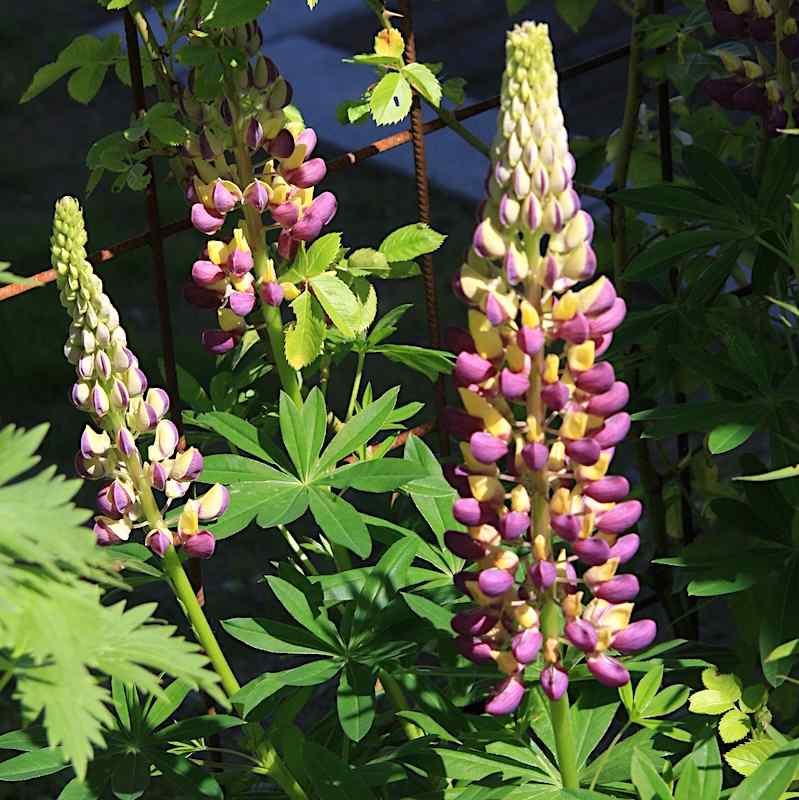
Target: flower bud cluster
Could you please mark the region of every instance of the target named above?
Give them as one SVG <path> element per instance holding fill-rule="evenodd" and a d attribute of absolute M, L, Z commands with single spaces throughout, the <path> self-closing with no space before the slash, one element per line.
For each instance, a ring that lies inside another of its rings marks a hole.
<path fill-rule="evenodd" d="M 202 233 L 213 235 L 221 228 L 228 213 L 246 202 L 260 213 L 268 210 L 281 229 L 279 247 L 282 257 L 292 257 L 300 241 L 313 241 L 336 212 L 336 197 L 327 191 L 314 199 L 314 188 L 327 175 L 324 159 L 312 156 L 318 140 L 314 130 L 306 127 L 285 110 L 292 100 L 292 88 L 271 60 L 259 53 L 262 36 L 256 22 L 247 29 L 237 29 L 233 33 L 236 43 L 256 58 L 240 73 L 241 79 L 235 87 L 236 97 L 223 97 L 218 107 L 210 108 L 196 101 L 193 96 L 194 75 L 190 75 L 189 82 L 182 95 L 182 107 L 186 117 L 199 128 L 185 149 L 194 177 L 187 193 L 190 202 L 192 223 Z M 225 152 L 235 148 L 234 124 L 252 160 L 265 155 L 265 160 L 254 178 L 246 186 L 241 183 L 235 166 L 228 164 Z"/>
<path fill-rule="evenodd" d="M 744 59 L 725 51 L 718 51 L 726 76 L 719 78 L 708 78 L 703 85 L 706 95 L 725 108 L 759 115 L 767 132 L 774 135 L 788 124 L 788 116 L 784 106 L 786 87 L 780 86 L 774 69 L 770 68 L 761 52 L 757 61 Z M 778 33 L 782 52 L 791 62 L 799 57 L 799 2 L 791 2 L 788 17 L 781 23 L 781 30 L 777 31 L 777 14 L 773 0 L 705 0 L 715 29 L 722 37 L 736 39 L 750 39 L 759 44 L 775 41 Z M 792 78 L 792 85 L 789 90 L 796 93 L 795 99 L 799 100 L 796 80 Z"/>
<path fill-rule="evenodd" d="M 92 424 L 85 427 L 75 461 L 77 471 L 85 479 L 106 481 L 98 493 L 94 530 L 99 544 L 113 544 L 128 540 L 133 528 L 147 526 L 146 544 L 161 556 L 171 544 L 184 547 L 191 556 L 210 557 L 214 548 L 214 535 L 197 527 L 196 519 L 209 521 L 221 515 L 229 503 L 227 489 L 217 484 L 197 500 L 188 500 L 175 533 L 169 530 L 153 501 L 153 489 L 164 496 L 167 505 L 177 498 L 185 496 L 202 471 L 203 459 L 196 447 L 178 451 L 179 437 L 176 425 L 166 418 L 170 403 L 168 394 L 161 388 L 150 388 L 138 361 L 130 349 L 117 312 L 85 255 L 86 234 L 81 210 L 75 198 L 66 197 L 57 202 L 50 248 L 61 300 L 72 320 L 64 354 L 76 369 L 77 379 L 70 392 L 73 404 L 90 415 Z M 136 439 L 151 432 L 154 438 L 143 462 Z"/>
<path fill-rule="evenodd" d="M 557 96 L 557 80 L 547 26 L 526 22 L 509 33 L 497 137 L 493 144 L 487 198 L 456 288 L 469 305 L 468 329 L 454 332 L 455 380 L 464 409 L 448 409 L 442 422 L 460 442 L 463 463 L 447 474 L 460 496 L 453 506 L 454 517 L 468 530 L 447 532 L 445 541 L 452 552 L 474 564 L 456 576 L 456 585 L 477 604 L 453 617 L 459 652 L 477 663 L 493 661 L 506 676 L 485 709 L 498 715 L 514 711 L 524 695 L 524 668 L 539 661 L 543 690 L 557 701 L 569 685 L 562 657 L 565 645 L 581 650 L 593 675 L 605 685 L 618 686 L 630 680 L 626 668 L 609 652 L 626 653 L 647 646 L 655 636 L 655 624 L 648 620 L 629 624 L 639 580 L 619 570 L 638 551 L 639 537 L 629 531 L 642 514 L 640 502 L 626 499 L 630 488 L 625 478 L 608 474 L 615 448 L 629 430 L 628 386 L 617 379 L 610 362 L 600 361 L 627 309 L 605 276 L 589 283 L 597 264 L 591 245 L 593 225 L 571 184 L 575 169 Z"/>

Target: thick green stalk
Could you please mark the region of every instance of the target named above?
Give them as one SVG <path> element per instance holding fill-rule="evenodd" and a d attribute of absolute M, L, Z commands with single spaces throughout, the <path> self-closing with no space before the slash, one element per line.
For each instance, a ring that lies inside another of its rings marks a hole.
<path fill-rule="evenodd" d="M 283 389 L 298 406 L 302 401 L 297 371 L 290 366 L 285 356 L 285 341 L 281 316 L 278 308 L 262 302 L 260 304 L 268 338 Z M 244 205 L 247 239 L 253 254 L 254 268 L 259 283 L 263 281 L 274 281 L 276 277 L 266 250 L 264 226 L 260 214 L 252 206 Z M 241 122 L 237 100 L 238 94 L 233 80 L 226 80 L 227 94 L 234 118 L 231 130 L 234 138 L 234 153 L 240 182 L 244 187 L 254 180 L 254 172 L 252 162 L 248 149 L 242 138 Z"/>
<path fill-rule="evenodd" d="M 380 681 L 395 709 L 399 711 L 408 710 L 409 706 L 401 687 L 394 677 L 385 670 L 380 670 Z M 424 732 L 409 720 L 402 719 L 401 725 L 405 734 L 409 741 L 415 740 L 424 736 Z"/>

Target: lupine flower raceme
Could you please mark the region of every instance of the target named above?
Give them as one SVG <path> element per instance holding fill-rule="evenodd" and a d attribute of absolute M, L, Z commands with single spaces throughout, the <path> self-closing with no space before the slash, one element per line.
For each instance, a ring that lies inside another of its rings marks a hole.
<path fill-rule="evenodd" d="M 228 490 L 218 483 L 199 497 L 187 500 L 174 531 L 164 522 L 163 511 L 175 500 L 186 496 L 203 469 L 203 457 L 195 446 L 180 451 L 177 426 L 166 417 L 171 401 L 165 390 L 148 386 L 148 381 L 129 345 L 117 312 L 85 255 L 86 233 L 81 210 L 75 198 L 67 197 L 57 201 L 51 243 L 52 262 L 62 303 L 72 319 L 64 353 L 76 370 L 76 381 L 71 390 L 72 404 L 89 415 L 75 460 L 76 469 L 82 478 L 104 482 L 97 494 L 98 513 L 93 524 L 98 544 L 109 545 L 127 541 L 135 528 L 146 528 L 145 544 L 161 557 L 171 545 L 184 548 L 192 556 L 209 557 L 214 551 L 214 535 L 200 527 L 198 522 L 210 522 L 223 514 L 229 502 Z M 152 438 L 143 460 L 137 440 L 151 434 Z M 163 509 L 155 505 L 153 492 L 163 498 Z"/>
<path fill-rule="evenodd" d="M 562 657 L 566 645 L 584 653 L 590 672 L 603 684 L 616 687 L 630 680 L 627 670 L 615 656 L 641 650 L 653 641 L 656 631 L 653 621 L 630 622 L 639 581 L 621 570 L 638 550 L 639 537 L 630 531 L 642 514 L 640 502 L 626 499 L 630 488 L 625 478 L 608 474 L 616 446 L 629 431 L 628 386 L 617 379 L 611 363 L 601 360 L 627 310 L 607 277 L 593 278 L 597 260 L 591 247 L 593 223 L 571 184 L 575 169 L 557 96 L 557 80 L 547 26 L 527 22 L 509 33 L 498 128 L 487 185 L 488 193 L 471 246 L 456 283 L 456 291 L 469 304 L 468 329 L 450 333 L 457 355 L 454 377 L 464 409 L 447 409 L 441 424 L 459 440 L 463 463 L 446 474 L 460 495 L 452 513 L 467 530 L 446 533 L 447 547 L 472 564 L 457 576 L 456 585 L 476 604 L 453 617 L 458 652 L 478 663 L 494 661 L 506 677 L 485 707 L 490 714 L 511 713 L 523 699 L 525 667 L 539 661 L 543 691 L 554 701 L 563 696 L 570 680 Z"/>

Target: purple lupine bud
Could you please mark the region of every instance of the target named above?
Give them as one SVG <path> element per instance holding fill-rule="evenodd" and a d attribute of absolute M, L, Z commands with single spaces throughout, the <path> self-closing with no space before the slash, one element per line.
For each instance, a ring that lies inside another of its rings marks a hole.
<path fill-rule="evenodd" d="M 645 619 L 631 624 L 614 635 L 611 641 L 611 646 L 619 652 L 626 655 L 632 653 L 642 650 L 651 645 L 655 638 L 657 633 L 657 625 L 653 620 Z"/>
<path fill-rule="evenodd" d="M 255 87 L 259 89 L 264 89 L 276 80 L 279 75 L 277 68 L 272 60 L 260 54 L 256 61 L 253 72 L 253 78 Z"/>
<path fill-rule="evenodd" d="M 229 294 L 227 298 L 228 307 L 237 315 L 241 317 L 247 316 L 253 309 L 255 302 L 255 297 L 254 292 L 238 292 L 234 291 Z"/>
<path fill-rule="evenodd" d="M 586 662 L 589 670 L 600 683 L 611 688 L 617 688 L 622 686 L 629 682 L 630 677 L 629 673 L 623 665 L 618 661 L 603 654 L 597 656 L 589 657 Z"/>
<path fill-rule="evenodd" d="M 228 489 L 220 484 L 214 484 L 206 493 L 199 498 L 198 517 L 200 520 L 205 521 L 222 516 L 228 507 L 230 502 L 230 495 Z"/>
<path fill-rule="evenodd" d="M 275 307 L 279 306 L 284 301 L 284 291 L 280 283 L 274 281 L 270 281 L 263 284 L 260 288 L 259 293 L 262 300 L 267 305 Z"/>
<path fill-rule="evenodd" d="M 305 162 L 298 167 L 289 171 L 285 176 L 286 181 L 291 184 L 300 188 L 309 188 L 316 185 L 323 180 L 327 172 L 326 162 L 321 158 L 314 158 Z"/>
<path fill-rule="evenodd" d="M 191 220 L 192 224 L 198 231 L 207 235 L 214 235 L 223 225 L 225 220 L 224 216 L 207 210 L 202 203 L 194 203 L 191 208 Z"/>
<path fill-rule="evenodd" d="M 482 608 L 475 608 L 460 612 L 454 615 L 451 621 L 451 627 L 458 634 L 468 636 L 481 636 L 489 632 L 497 624 L 497 617 L 487 613 Z"/>
<path fill-rule="evenodd" d="M 468 527 L 472 527 L 480 525 L 484 518 L 484 513 L 478 501 L 473 498 L 459 498 L 453 505 L 453 515 L 458 522 Z"/>
<path fill-rule="evenodd" d="M 111 446 L 110 438 L 106 432 L 99 433 L 95 431 L 87 425 L 81 435 L 80 444 L 80 449 L 82 456 L 86 459 L 90 459 L 97 456 L 103 456 L 107 453 Z"/>
<path fill-rule="evenodd" d="M 159 419 L 166 415 L 170 407 L 170 399 L 168 394 L 164 389 L 158 388 L 151 388 L 148 392 L 146 398 L 146 402 L 155 409 L 156 414 Z"/>
<path fill-rule="evenodd" d="M 222 301 L 222 294 L 221 292 L 198 286 L 192 283 L 186 283 L 183 287 L 183 296 L 190 304 L 200 308 L 209 309 L 217 309 L 220 305 Z"/>
<path fill-rule="evenodd" d="M 557 335 L 562 339 L 572 344 L 581 344 L 589 338 L 589 322 L 586 316 L 578 312 L 575 316 L 559 325 L 557 331 Z"/>
<path fill-rule="evenodd" d="M 477 461 L 484 464 L 493 464 L 508 453 L 508 446 L 506 442 L 485 432 L 476 432 L 471 437 L 469 441 L 472 454 Z"/>
<path fill-rule="evenodd" d="M 473 539 L 466 533 L 455 531 L 446 531 L 444 538 L 445 544 L 449 550 L 459 557 L 467 560 L 476 561 L 482 559 L 486 554 L 486 548 L 484 544 L 478 541 Z"/>
<path fill-rule="evenodd" d="M 321 219 L 323 225 L 327 225 L 331 221 L 337 210 L 337 201 L 335 195 L 330 192 L 324 192 L 315 198 L 311 206 L 311 211 Z"/>
<path fill-rule="evenodd" d="M 553 701 L 558 701 L 565 693 L 568 687 L 568 674 L 562 666 L 558 665 L 548 665 L 541 673 L 540 680 L 542 689 L 549 699 Z"/>
<path fill-rule="evenodd" d="M 596 647 L 597 641 L 597 634 L 595 628 L 590 622 L 580 619 L 576 619 L 566 624 L 564 631 L 566 637 L 571 644 L 578 649 L 586 653 L 593 652 Z"/>
<path fill-rule="evenodd" d="M 93 529 L 97 544 L 101 546 L 106 546 L 118 544 L 128 539 L 130 531 L 130 525 L 125 521 L 116 521 L 109 517 L 104 517 L 100 516 L 95 518 Z"/>
<path fill-rule="evenodd" d="M 522 326 L 517 335 L 516 342 L 520 349 L 529 356 L 534 356 L 540 351 L 544 344 L 544 334 L 542 328 L 534 328 L 527 326 Z"/>
<path fill-rule="evenodd" d="M 96 352 L 94 359 L 95 361 L 95 368 L 98 375 L 100 377 L 104 380 L 108 380 L 112 371 L 112 366 L 110 358 L 102 349 Z"/>
<path fill-rule="evenodd" d="M 496 597 L 502 595 L 510 589 L 514 582 L 514 578 L 512 574 L 506 570 L 497 568 L 490 568 L 480 572 L 478 579 L 478 584 L 481 591 L 489 597 Z"/>
<path fill-rule="evenodd" d="M 618 534 L 622 533 L 637 523 L 641 516 L 642 512 L 642 504 L 636 500 L 631 500 L 620 503 L 610 510 L 599 515 L 596 520 L 597 528 L 604 532 Z"/>
<path fill-rule="evenodd" d="M 212 201 L 215 209 L 218 214 L 224 215 L 231 211 L 238 204 L 238 199 L 224 184 L 222 180 L 216 179 L 212 193 Z"/>
<path fill-rule="evenodd" d="M 610 553 L 610 558 L 618 558 L 620 564 L 624 564 L 633 558 L 640 546 L 640 537 L 635 533 L 621 536 L 611 548 Z"/>
<path fill-rule="evenodd" d="M 577 591 L 577 573 L 571 561 L 567 561 L 564 566 L 563 569 L 564 574 L 560 581 L 560 588 L 565 591 L 566 594 L 575 594 Z"/>
<path fill-rule="evenodd" d="M 211 557 L 214 553 L 216 540 L 212 533 L 206 530 L 203 530 L 189 537 L 183 542 L 182 547 L 187 556 L 194 558 L 206 559 Z"/>
<path fill-rule="evenodd" d="M 503 323 L 508 318 L 505 309 L 499 302 L 493 293 L 488 293 L 486 301 L 485 313 L 489 321 L 493 326 L 497 326 Z"/>
<path fill-rule="evenodd" d="M 768 107 L 768 100 L 766 91 L 764 87 L 753 82 L 739 89 L 733 96 L 732 101 L 734 108 L 741 111 L 747 111 L 760 114 L 766 112 Z"/>
<path fill-rule="evenodd" d="M 602 583 L 594 590 L 594 595 L 599 598 L 615 604 L 631 601 L 636 597 L 640 590 L 639 581 L 635 575 L 627 574 L 622 575 L 618 575 Z"/>
<path fill-rule="evenodd" d="M 134 366 L 129 369 L 126 376 L 126 383 L 130 397 L 137 397 L 141 395 L 147 390 L 148 382 L 146 377 L 142 370 Z"/>
<path fill-rule="evenodd" d="M 125 457 L 129 457 L 138 451 L 137 450 L 134 438 L 130 432 L 125 426 L 121 426 L 117 432 L 116 441 L 117 446 L 120 451 Z"/>
<path fill-rule="evenodd" d="M 506 251 L 503 263 L 503 268 L 506 280 L 511 286 L 515 286 L 523 280 L 527 273 L 529 265 L 526 258 L 515 246 L 511 245 Z"/>
<path fill-rule="evenodd" d="M 570 542 L 574 542 L 577 538 L 582 528 L 580 518 L 574 515 L 557 515 L 553 514 L 550 520 L 551 526 L 556 533 L 563 539 Z"/>
<path fill-rule="evenodd" d="M 517 223 L 521 211 L 521 207 L 517 200 L 516 200 L 504 192 L 500 200 L 498 214 L 500 223 L 504 226 L 511 227 Z"/>
<path fill-rule="evenodd" d="M 288 129 L 283 129 L 267 144 L 267 150 L 271 156 L 280 159 L 286 159 L 290 157 L 294 151 L 295 147 L 295 141 L 293 136 Z M 310 151 L 314 148 L 310 148 L 306 153 L 306 158 Z"/>
<path fill-rule="evenodd" d="M 557 578 L 557 566 L 553 561 L 539 560 L 529 570 L 530 577 L 533 583 L 539 591 L 544 591 L 550 588 L 555 582 Z"/>
<path fill-rule="evenodd" d="M 284 229 L 279 233 L 277 251 L 279 256 L 287 261 L 293 261 L 299 248 L 299 239 L 294 239 L 290 231 Z M 313 226 L 312 228 L 310 219 L 307 226 L 302 227 L 303 232 L 307 231 L 309 238 L 309 242 L 313 237 L 316 226 L 321 232 L 321 225 L 319 225 L 317 220 L 313 220 Z"/>
<path fill-rule="evenodd" d="M 170 478 L 179 481 L 192 481 L 199 477 L 203 467 L 203 457 L 199 450 L 195 447 L 190 447 L 176 456 L 171 467 L 169 475 Z"/>
<path fill-rule="evenodd" d="M 87 404 L 89 402 L 91 391 L 87 383 L 78 382 L 73 385 L 70 394 L 71 401 L 75 407 L 82 410 Z"/>
<path fill-rule="evenodd" d="M 111 358 L 113 369 L 119 372 L 123 372 L 133 366 L 132 353 L 126 348 L 120 344 L 117 343 L 113 345 Z"/>
<path fill-rule="evenodd" d="M 227 265 L 231 273 L 237 277 L 241 277 L 252 270 L 254 263 L 252 253 L 248 250 L 236 247 L 228 260 Z"/>
<path fill-rule="evenodd" d="M 245 141 L 248 147 L 254 150 L 259 148 L 263 140 L 263 128 L 257 118 L 254 117 L 249 120 L 245 134 Z"/>
<path fill-rule="evenodd" d="M 567 441 L 565 445 L 565 451 L 571 461 L 584 466 L 590 466 L 594 464 L 599 460 L 601 453 L 601 449 L 595 440 L 588 438 L 583 439 Z"/>
<path fill-rule="evenodd" d="M 171 420 L 163 419 L 157 424 L 155 431 L 154 441 L 148 450 L 148 458 L 152 461 L 162 461 L 172 457 L 178 444 L 180 436 L 176 426 Z"/>
<path fill-rule="evenodd" d="M 459 636 L 454 639 L 456 648 L 461 655 L 474 663 L 478 664 L 487 663 L 492 661 L 492 651 L 491 647 L 478 639 L 475 639 L 469 636 Z"/>
<path fill-rule="evenodd" d="M 583 495 L 602 503 L 617 502 L 622 500 L 629 494 L 630 488 L 628 480 L 621 476 L 608 476 L 599 480 L 593 481 L 583 487 Z"/>
<path fill-rule="evenodd" d="M 485 711 L 494 716 L 500 716 L 513 713 L 519 707 L 524 695 L 524 686 L 522 681 L 516 676 L 511 676 L 504 681 L 496 688 L 494 696 L 485 704 Z"/>
<path fill-rule="evenodd" d="M 470 596 L 469 588 L 469 584 L 477 582 L 478 572 L 463 570 L 453 575 L 453 582 L 455 586 L 463 595 Z"/>
<path fill-rule="evenodd" d="M 727 76 L 727 77 L 716 79 L 709 78 L 704 80 L 702 84 L 702 89 L 704 93 L 710 100 L 715 102 L 726 108 L 730 109 L 734 107 L 733 98 L 740 87 L 740 80 L 735 76 Z"/>
<path fill-rule="evenodd" d="M 601 394 L 609 390 L 615 381 L 615 372 L 612 366 L 609 362 L 601 362 L 590 368 L 577 374 L 575 378 L 575 385 L 581 390 L 593 394 Z"/>
<path fill-rule="evenodd" d="M 445 407 L 441 412 L 439 420 L 442 429 L 455 438 L 462 441 L 469 440 L 472 434 L 483 429 L 483 424 L 482 420 L 469 414 L 463 410 L 452 407 Z"/>
<path fill-rule="evenodd" d="M 220 116 L 225 125 L 229 127 L 233 125 L 233 118 L 229 100 L 225 96 L 220 105 Z"/>
<path fill-rule="evenodd" d="M 540 631 L 533 628 L 529 628 L 515 635 L 512 639 L 511 644 L 511 648 L 514 656 L 520 664 L 526 665 L 534 662 L 537 658 L 543 643 L 543 637 Z"/>
<path fill-rule="evenodd" d="M 515 540 L 523 536 L 530 526 L 530 519 L 529 514 L 516 511 L 509 511 L 500 520 L 499 525 L 499 529 L 504 540 Z"/>
<path fill-rule="evenodd" d="M 160 462 L 153 462 L 150 466 L 150 477 L 151 485 L 158 491 L 164 491 L 166 487 L 166 483 L 168 479 L 168 473 L 166 468 Z"/>
<path fill-rule="evenodd" d="M 172 544 L 172 537 L 168 531 L 157 529 L 152 531 L 146 536 L 145 543 L 148 548 L 162 559 Z"/>
<path fill-rule="evenodd" d="M 614 446 L 623 440 L 629 432 L 631 424 L 631 418 L 626 412 L 622 412 L 606 417 L 603 427 L 591 435 L 594 440 L 599 444 L 602 449 L 606 449 Z"/>
<path fill-rule="evenodd" d="M 503 368 L 500 377 L 500 389 L 503 395 L 508 399 L 516 399 L 525 395 L 529 389 L 530 384 L 527 372 L 514 372 L 507 368 Z"/>
<path fill-rule="evenodd" d="M 199 286 L 206 286 L 217 282 L 224 279 L 225 275 L 221 268 L 217 265 L 210 261 L 204 260 L 199 260 L 194 262 L 191 272 L 192 278 Z"/>
<path fill-rule="evenodd" d="M 556 411 L 562 410 L 569 398 L 569 388 L 559 380 L 554 383 L 550 384 L 545 384 L 541 389 L 541 398 L 549 409 Z"/>
<path fill-rule="evenodd" d="M 454 354 L 460 354 L 461 352 L 476 353 L 476 347 L 473 339 L 466 329 L 456 326 L 449 326 L 444 333 L 445 349 Z"/>
<path fill-rule="evenodd" d="M 113 484 L 108 484 L 100 489 L 96 496 L 95 505 L 102 515 L 109 517 L 117 518 L 121 515 L 114 508 L 111 497 L 111 491 Z"/>
<path fill-rule="evenodd" d="M 128 390 L 124 382 L 115 377 L 110 395 L 111 405 L 116 409 L 121 410 L 125 410 L 128 408 L 130 397 Z"/>
<path fill-rule="evenodd" d="M 610 547 L 606 541 L 598 537 L 590 537 L 585 539 L 579 539 L 573 543 L 573 549 L 576 555 L 586 564 L 590 566 L 596 566 L 604 564 L 610 556 Z"/>
<path fill-rule="evenodd" d="M 291 236 L 298 241 L 310 241 L 316 238 L 324 225 L 328 224 L 337 211 L 337 202 L 335 196 L 329 192 L 325 192 L 316 197 L 311 206 L 305 213 L 303 217 L 291 230 Z"/>
<path fill-rule="evenodd" d="M 525 445 L 521 452 L 522 458 L 528 468 L 534 471 L 540 470 L 546 465 L 549 455 L 549 450 L 543 443 L 530 443 Z"/>
<path fill-rule="evenodd" d="M 90 405 L 91 411 L 98 417 L 103 417 L 110 411 L 110 402 L 107 394 L 100 384 L 96 384 L 91 392 Z"/>
<path fill-rule="evenodd" d="M 120 516 L 125 514 L 129 508 L 133 505 L 134 499 L 127 488 L 117 479 L 109 486 L 109 496 L 114 509 Z"/>
<path fill-rule="evenodd" d="M 222 355 L 234 348 L 238 340 L 237 332 L 212 329 L 202 331 L 201 338 L 203 347 L 209 352 L 216 355 Z"/>
<path fill-rule="evenodd" d="M 481 383 L 491 377 L 495 372 L 495 368 L 491 362 L 474 353 L 468 352 L 461 352 L 458 356 L 456 360 L 454 371 L 455 378 L 464 385 L 475 383 Z"/>
<path fill-rule="evenodd" d="M 602 417 L 608 417 L 615 414 L 623 409 L 627 404 L 629 400 L 629 389 L 627 384 L 621 381 L 615 381 L 612 387 L 606 392 L 592 397 L 587 406 L 587 411 L 590 415 Z"/>
<path fill-rule="evenodd" d="M 297 204 L 290 202 L 285 202 L 271 209 L 272 216 L 276 223 L 285 228 L 289 228 L 296 224 L 299 218 L 299 210 Z"/>
<path fill-rule="evenodd" d="M 262 181 L 255 179 L 252 183 L 247 186 L 243 194 L 245 202 L 256 209 L 260 213 L 264 211 L 269 202 L 269 197 L 267 189 L 265 185 Z"/>
<path fill-rule="evenodd" d="M 443 474 L 448 483 L 463 497 L 471 496 L 470 486 L 468 480 L 468 473 L 458 466 L 454 464 L 443 464 Z"/>
<path fill-rule="evenodd" d="M 93 376 L 95 365 L 95 360 L 91 354 L 82 356 L 78 361 L 77 368 L 78 377 L 87 379 Z"/>
<path fill-rule="evenodd" d="M 596 338 L 613 331 L 620 326 L 626 315 L 626 302 L 621 298 L 617 298 L 611 308 L 600 314 L 589 319 L 589 329 L 591 338 Z"/>

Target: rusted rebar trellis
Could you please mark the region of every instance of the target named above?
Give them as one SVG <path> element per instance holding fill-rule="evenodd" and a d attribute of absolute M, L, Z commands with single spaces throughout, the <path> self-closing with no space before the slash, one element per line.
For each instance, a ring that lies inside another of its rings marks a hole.
<path fill-rule="evenodd" d="M 153 255 L 155 292 L 158 309 L 167 388 L 174 402 L 174 421 L 180 427 L 177 374 L 164 253 L 164 240 L 192 227 L 189 216 L 161 226 L 156 181 L 151 160 L 145 162 L 151 179 L 145 193 L 148 224 L 147 231 L 99 250 L 89 256 L 91 264 L 98 266 L 125 254 L 149 245 Z M 430 223 L 430 202 L 424 136 L 447 127 L 442 118 L 423 123 L 420 105 L 417 98 L 412 107 L 410 128 L 373 142 L 365 147 L 344 154 L 328 162 L 328 172 L 335 172 L 354 167 L 367 159 L 411 142 L 413 146 L 414 168 L 420 221 Z M 135 112 L 140 115 L 146 111 L 146 105 L 137 30 L 133 19 L 127 11 L 123 14 Z M 423 258 L 423 273 L 426 313 L 430 346 L 440 347 L 440 332 L 437 309 L 437 294 L 431 256 Z M 629 46 L 623 46 L 564 69 L 559 76 L 565 81 L 625 57 L 629 54 Z M 0 289 L 0 302 L 55 281 L 55 271 L 51 269 L 34 274 L 26 283 L 8 285 Z M 452 115 L 459 122 L 498 107 L 499 95 L 455 111 Z M 406 56 L 411 61 L 415 60 L 415 43 L 412 24 L 410 0 L 402 0 L 404 15 L 403 25 L 406 42 Z M 191 570 L 194 587 L 202 601 L 203 594 L 201 570 L 196 566 Z M 444 402 L 443 383 L 439 382 L 437 392 L 437 406 Z M 427 432 L 430 428 L 423 425 L 419 432 Z"/>

